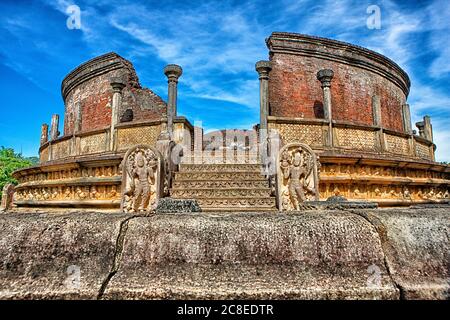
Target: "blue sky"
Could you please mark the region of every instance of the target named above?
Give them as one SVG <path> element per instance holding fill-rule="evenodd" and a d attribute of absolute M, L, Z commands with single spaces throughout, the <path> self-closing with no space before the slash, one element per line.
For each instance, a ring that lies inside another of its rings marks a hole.
<path fill-rule="evenodd" d="M 49 123 L 52 113 L 63 115 L 64 107 L 60 93 L 60 82 L 68 72 L 81 63 L 97 55 L 114 51 L 132 61 L 143 85 L 152 89 L 165 100 L 167 95 L 166 79 L 162 71 L 164 65 L 175 62 L 185 69 L 179 87 L 179 114 L 187 116 L 192 122 L 201 120 L 206 129 L 223 128 L 251 128 L 259 119 L 258 81 L 254 66 L 256 61 L 269 58 L 264 39 L 274 31 L 296 32 L 326 37 L 349 42 L 375 50 L 396 61 L 410 76 L 412 83 L 409 99 L 414 123 L 426 114 L 432 116 L 438 161 L 450 161 L 450 4 L 448 0 L 410 1 L 342 0 L 218 1 L 173 1 L 57 0 L 15 1 L 2 0 L 0 4 L 0 91 L 2 98 L 0 125 L 0 145 L 12 147 L 28 156 L 37 155 L 40 135 L 40 124 Z M 73 3 L 81 8 L 81 30 L 71 30 L 66 27 L 66 8 Z M 367 8 L 375 4 L 381 9 L 381 29 L 368 29 L 366 22 L 368 17 Z"/>

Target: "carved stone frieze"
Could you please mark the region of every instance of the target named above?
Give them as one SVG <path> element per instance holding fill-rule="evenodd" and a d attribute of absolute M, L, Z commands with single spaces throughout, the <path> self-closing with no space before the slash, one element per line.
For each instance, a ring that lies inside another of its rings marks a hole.
<path fill-rule="evenodd" d="M 363 200 L 376 201 L 380 203 L 401 202 L 445 202 L 450 200 L 448 186 L 443 185 L 439 186 L 410 185 L 392 184 L 367 184 L 363 182 L 358 183 L 326 182 L 322 181 L 320 188 L 320 198 L 327 198 L 331 196 L 342 196 L 348 199 L 357 200 Z"/>

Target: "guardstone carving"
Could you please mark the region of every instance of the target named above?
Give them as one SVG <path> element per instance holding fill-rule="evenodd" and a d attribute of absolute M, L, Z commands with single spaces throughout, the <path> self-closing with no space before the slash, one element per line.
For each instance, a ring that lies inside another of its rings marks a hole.
<path fill-rule="evenodd" d="M 319 201 L 319 183 L 318 172 L 320 164 L 317 157 L 308 145 L 299 143 L 293 143 L 285 146 L 279 152 L 277 164 L 278 168 L 277 172 L 278 180 L 278 198 L 280 210 L 285 211 L 300 210 L 301 204 L 306 201 Z"/>
<path fill-rule="evenodd" d="M 145 145 L 140 145 L 130 149 L 126 154 L 122 163 L 123 176 L 122 179 L 122 192 L 121 209 L 125 212 L 147 212 L 155 209 L 158 201 L 162 194 L 162 188 L 163 186 L 162 179 L 164 175 L 164 167 L 162 155 L 155 148 Z"/>

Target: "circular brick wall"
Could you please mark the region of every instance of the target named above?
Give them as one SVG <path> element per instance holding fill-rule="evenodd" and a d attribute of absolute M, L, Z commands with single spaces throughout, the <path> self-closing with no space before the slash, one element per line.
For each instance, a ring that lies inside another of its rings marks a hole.
<path fill-rule="evenodd" d="M 112 88 L 110 84 L 112 78 L 121 78 L 126 85 L 122 92 L 123 96 L 121 108 L 119 112 L 119 122 L 127 122 L 153 120 L 159 120 L 166 109 L 166 105 L 163 100 L 149 89 L 141 87 L 133 65 L 128 61 L 115 53 L 108 53 L 83 63 L 66 76 L 62 83 L 62 94 L 65 105 L 64 132 L 65 137 L 80 132 L 88 132 L 106 128 L 111 125 Z M 81 113 L 81 130 L 77 132 L 75 124 Z"/>
<path fill-rule="evenodd" d="M 278 117 L 317 119 L 323 118 L 323 95 L 320 82 L 316 78 L 317 72 L 322 69 L 330 69 L 334 71 L 334 77 L 331 84 L 332 108 L 332 116 L 333 120 L 345 121 L 356 124 L 367 125 L 373 125 L 372 98 L 378 96 L 381 102 L 381 127 L 400 132 L 404 131 L 402 119 L 402 105 L 406 103 L 407 96 L 409 92 L 410 82 L 407 74 L 396 64 L 387 58 L 375 52 L 360 47 L 337 41 L 291 33 L 274 33 L 267 40 L 272 66 L 269 83 L 270 115 Z"/>

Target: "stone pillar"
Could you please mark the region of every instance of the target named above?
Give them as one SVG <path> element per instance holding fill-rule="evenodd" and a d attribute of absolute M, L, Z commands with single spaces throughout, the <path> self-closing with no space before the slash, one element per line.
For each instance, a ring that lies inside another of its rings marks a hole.
<path fill-rule="evenodd" d="M 52 116 L 51 127 L 50 136 L 50 140 L 52 141 L 57 139 L 60 133 L 59 130 L 59 115 L 55 114 Z"/>
<path fill-rule="evenodd" d="M 423 127 L 424 134 L 424 138 L 431 142 L 433 142 L 433 133 L 431 121 L 431 117 L 427 115 L 423 118 L 424 129 Z M 433 144 L 429 146 L 430 159 L 433 161 L 435 161 L 435 144 L 434 146 Z"/>
<path fill-rule="evenodd" d="M 373 121 L 373 125 L 376 126 L 380 127 L 381 125 L 381 100 L 379 96 L 378 95 L 374 95 L 373 97 L 372 95 L 372 107 Z"/>
<path fill-rule="evenodd" d="M 177 114 L 177 87 L 178 79 L 182 74 L 182 69 L 180 66 L 173 64 L 169 64 L 164 68 L 164 72 L 168 79 L 168 97 L 167 114 L 168 122 L 167 120 L 168 130 L 171 138 L 173 139 L 173 121 Z"/>
<path fill-rule="evenodd" d="M 411 121 L 410 108 L 409 104 L 403 104 L 402 107 L 402 112 L 403 126 L 405 133 L 410 134 L 412 134 Z"/>
<path fill-rule="evenodd" d="M 269 90 L 268 86 L 269 78 L 269 74 L 271 70 L 271 61 L 258 61 L 255 66 L 255 68 L 259 75 L 260 85 L 260 130 L 267 130 L 268 128 L 267 118 L 269 114 Z"/>
<path fill-rule="evenodd" d="M 41 146 L 48 142 L 48 125 L 46 124 L 42 124 L 41 129 L 41 137 L 40 144 Z"/>
<path fill-rule="evenodd" d="M 385 151 L 386 149 L 386 145 L 385 138 L 382 126 L 381 107 L 381 101 L 380 96 L 376 95 L 372 96 L 372 107 L 373 125 L 379 128 L 377 131 L 377 136 L 378 144 L 380 151 Z"/>
<path fill-rule="evenodd" d="M 334 72 L 329 69 L 321 69 L 317 74 L 317 79 L 321 82 L 321 86 L 323 90 L 323 99 L 324 117 L 329 123 L 327 139 L 326 146 L 333 146 L 333 134 L 332 129 L 333 131 L 332 120 L 332 112 L 331 89 L 331 82 L 334 76 Z"/>
<path fill-rule="evenodd" d="M 428 116 L 424 116 L 423 120 L 424 128 L 423 128 L 425 140 L 426 139 L 430 141 L 433 142 L 433 134 L 432 129 L 431 120 L 430 116 L 426 115 Z"/>
<path fill-rule="evenodd" d="M 112 78 L 110 83 L 113 90 L 112 109 L 111 121 L 110 140 L 110 151 L 114 151 L 115 142 L 116 138 L 115 131 L 116 126 L 118 123 L 118 117 L 122 100 L 122 91 L 125 86 L 125 84 L 121 78 Z"/>
<path fill-rule="evenodd" d="M 75 108 L 76 112 L 75 117 L 74 133 L 78 133 L 82 131 L 82 114 L 81 103 L 79 102 L 77 102 Z"/>
<path fill-rule="evenodd" d="M 416 125 L 416 126 L 419 130 L 419 136 L 425 138 L 424 127 L 424 123 L 422 120 L 421 122 L 417 122 Z"/>

